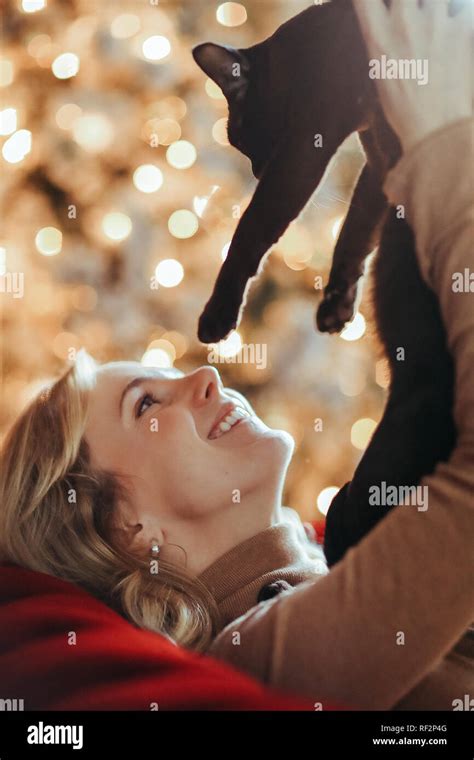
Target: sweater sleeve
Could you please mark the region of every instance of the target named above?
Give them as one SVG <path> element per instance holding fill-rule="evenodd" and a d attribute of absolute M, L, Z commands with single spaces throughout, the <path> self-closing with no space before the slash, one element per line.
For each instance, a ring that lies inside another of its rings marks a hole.
<path fill-rule="evenodd" d="M 404 155 L 386 178 L 384 189 L 392 205 L 403 205 L 415 235 L 420 268 L 427 283 L 438 295 L 456 368 L 455 417 L 458 429 L 458 443 L 449 461 L 438 465 L 434 473 L 421 481 L 429 488 L 430 508 L 424 512 L 400 506 L 375 527 L 327 576 L 302 584 L 290 592 L 259 605 L 225 628 L 211 646 L 210 653 L 226 660 L 269 683 L 307 695 L 316 700 L 324 693 L 326 699 L 363 709 L 390 709 L 427 676 L 453 647 L 474 618 L 474 294 L 469 290 L 462 292 L 453 287 L 453 275 L 460 272 L 465 277 L 474 270 L 472 190 L 472 121 L 466 118 L 430 135 Z"/>

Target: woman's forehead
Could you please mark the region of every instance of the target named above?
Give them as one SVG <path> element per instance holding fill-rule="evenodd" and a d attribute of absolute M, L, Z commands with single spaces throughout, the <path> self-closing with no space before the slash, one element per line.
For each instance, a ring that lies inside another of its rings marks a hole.
<path fill-rule="evenodd" d="M 101 385 L 105 382 L 108 386 L 111 383 L 119 385 L 124 382 L 132 379 L 136 377 L 147 377 L 161 379 L 166 379 L 176 377 L 182 377 L 185 373 L 178 369 L 173 367 L 169 368 L 149 367 L 143 365 L 139 362 L 129 361 L 106 362 L 97 368 L 97 379 Z"/>

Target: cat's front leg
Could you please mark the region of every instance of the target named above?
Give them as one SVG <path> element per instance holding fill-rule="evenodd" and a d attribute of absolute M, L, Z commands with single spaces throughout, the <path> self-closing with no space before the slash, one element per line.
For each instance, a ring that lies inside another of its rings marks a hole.
<path fill-rule="evenodd" d="M 314 125 L 302 129 L 301 135 L 284 142 L 265 169 L 251 202 L 237 226 L 227 257 L 222 266 L 212 294 L 199 320 L 198 337 L 204 343 L 220 340 L 239 324 L 249 282 L 259 271 L 264 256 L 285 231 L 290 223 L 297 217 L 319 183 L 329 161 L 347 134 L 342 131 L 337 134 L 331 133 L 322 147 L 316 149 L 314 145 Z"/>
<path fill-rule="evenodd" d="M 226 337 L 230 331 L 236 328 L 240 321 L 245 303 L 245 297 L 250 281 L 237 267 L 238 260 L 234 259 L 227 267 L 223 267 L 218 276 L 211 295 L 198 321 L 198 337 L 201 342 L 208 343 L 220 340 Z"/>
<path fill-rule="evenodd" d="M 387 208 L 387 201 L 382 190 L 382 182 L 379 174 L 366 164 L 361 173 L 355 188 L 350 207 L 335 248 L 328 284 L 325 289 L 323 299 L 319 306 L 316 319 L 318 328 L 321 332 L 335 333 L 340 332 L 353 317 L 356 303 L 359 281 L 364 271 L 364 260 L 377 244 L 381 227 Z"/>

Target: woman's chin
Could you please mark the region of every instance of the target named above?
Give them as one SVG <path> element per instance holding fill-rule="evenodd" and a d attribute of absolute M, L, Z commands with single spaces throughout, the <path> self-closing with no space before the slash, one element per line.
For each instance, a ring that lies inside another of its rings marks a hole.
<path fill-rule="evenodd" d="M 278 429 L 267 428 L 266 432 L 260 438 L 262 448 L 269 452 L 273 452 L 275 456 L 279 456 L 285 461 L 289 461 L 294 451 L 295 446 L 295 442 L 292 436 L 287 431 Z"/>

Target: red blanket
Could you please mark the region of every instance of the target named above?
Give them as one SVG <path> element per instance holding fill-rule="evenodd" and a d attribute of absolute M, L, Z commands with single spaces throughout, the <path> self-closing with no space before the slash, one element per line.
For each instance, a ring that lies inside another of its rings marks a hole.
<path fill-rule="evenodd" d="M 194 654 L 172 644 L 163 636 L 139 629 L 77 586 L 41 573 L 32 572 L 10 564 L 0 565 L 0 699 L 24 699 L 24 710 L 241 710 L 274 710 L 315 709 L 308 700 L 281 694 L 264 686 L 213 658 Z"/>

